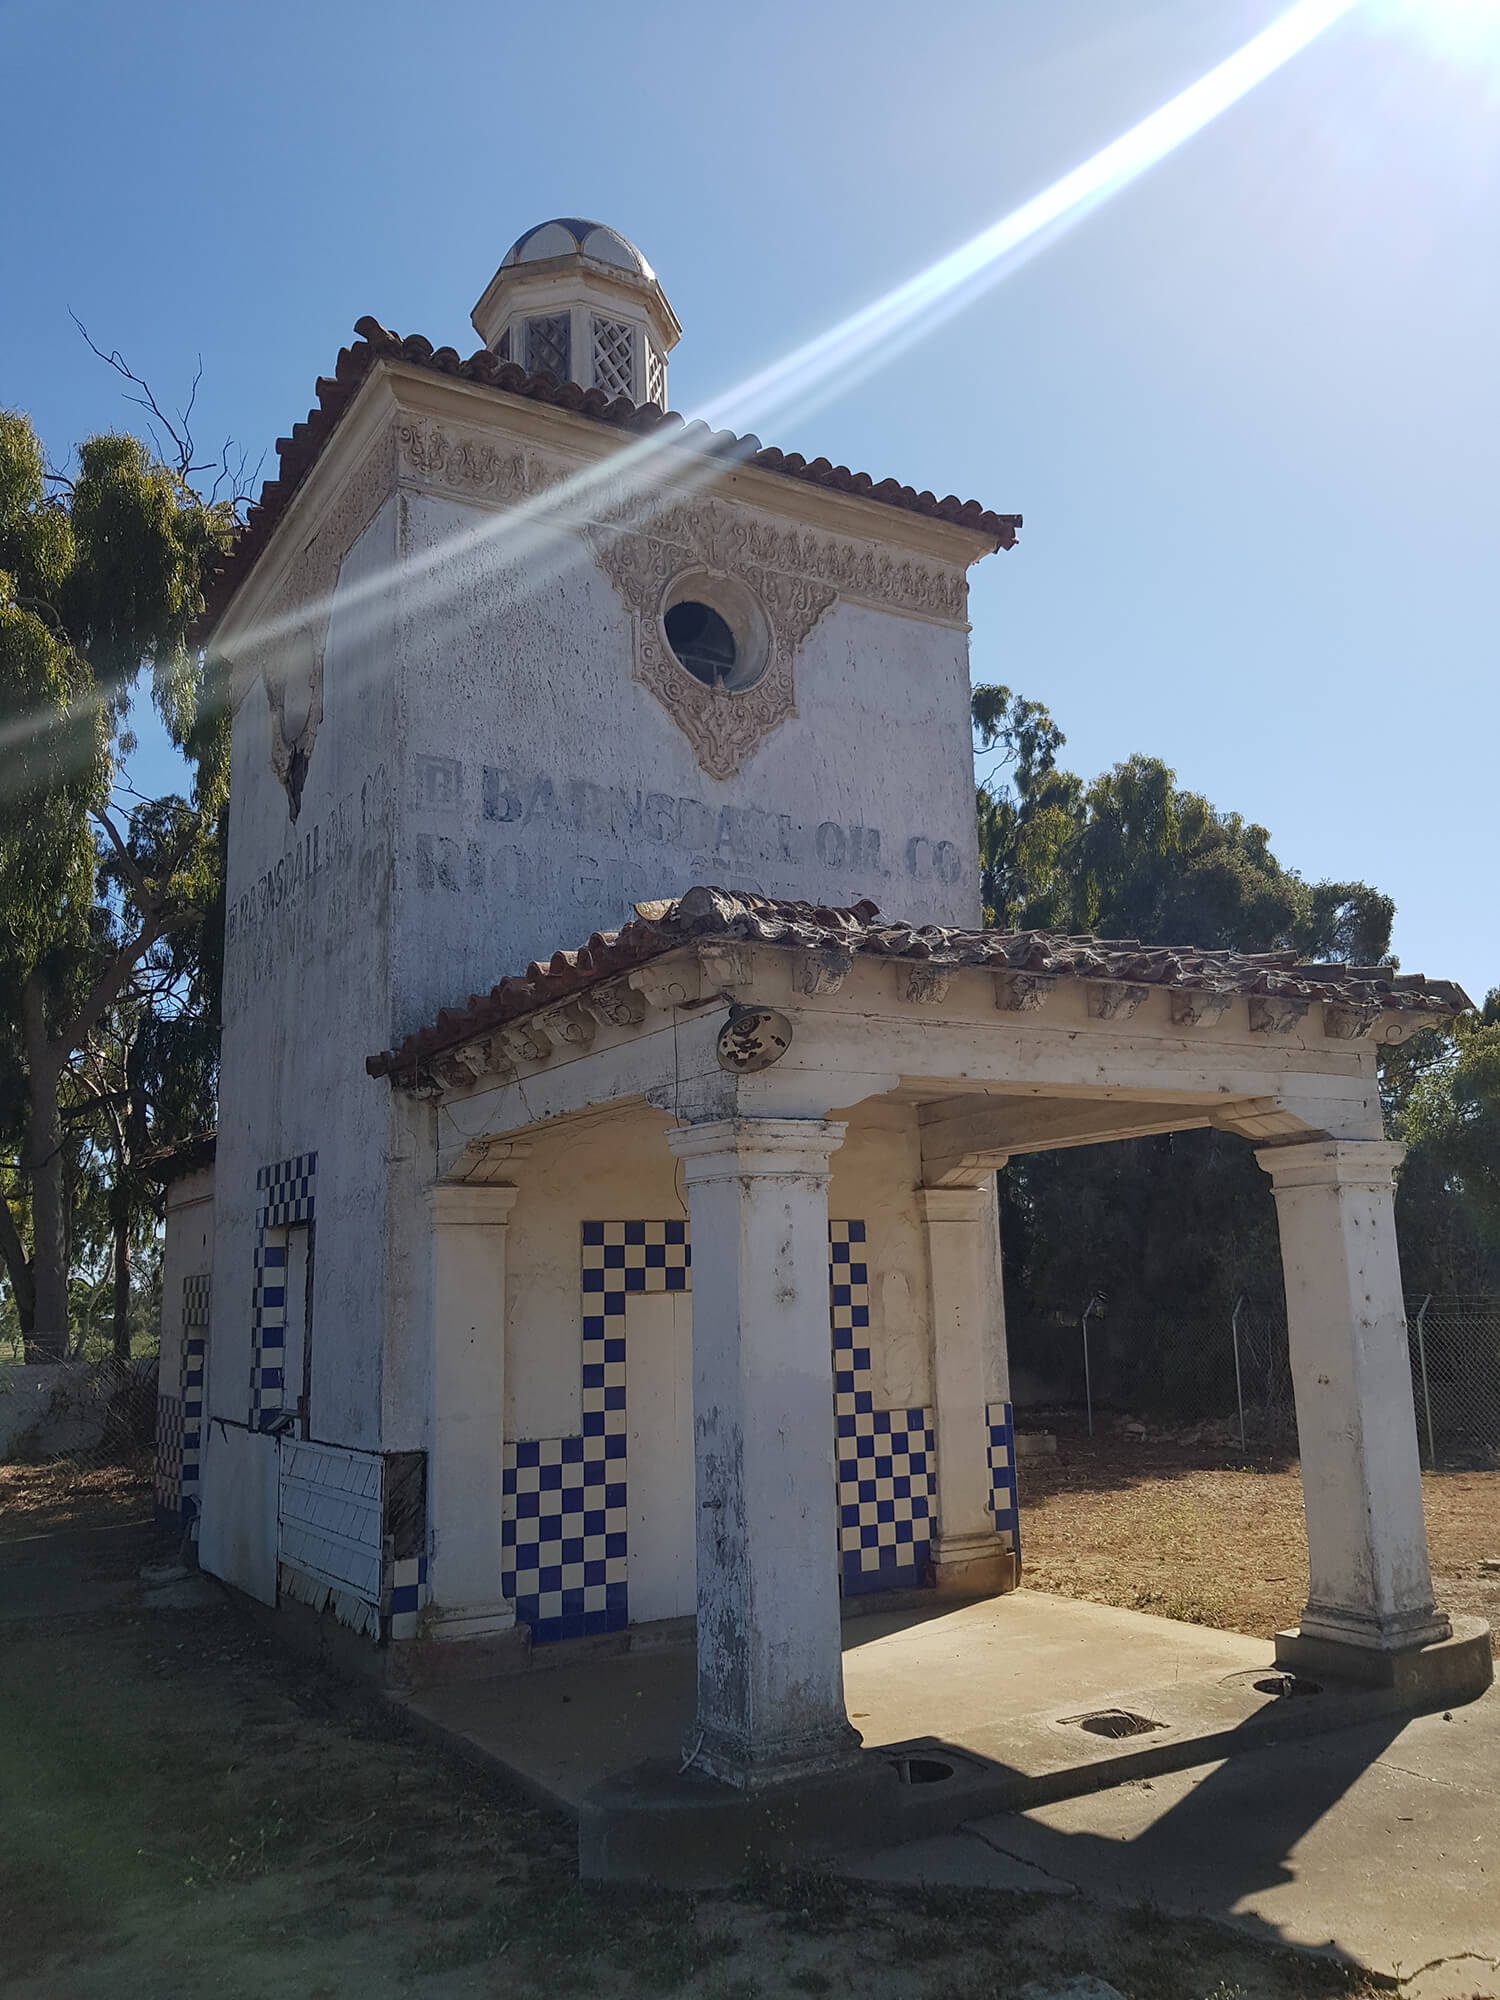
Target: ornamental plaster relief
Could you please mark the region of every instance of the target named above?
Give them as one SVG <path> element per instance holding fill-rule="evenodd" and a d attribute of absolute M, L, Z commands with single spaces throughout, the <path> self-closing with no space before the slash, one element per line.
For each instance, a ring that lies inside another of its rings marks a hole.
<path fill-rule="evenodd" d="M 570 494 L 559 510 L 574 525 L 633 618 L 636 679 L 653 693 L 690 742 L 701 768 L 719 780 L 731 779 L 759 743 L 796 710 L 795 660 L 810 633 L 841 595 L 956 627 L 966 627 L 967 580 L 961 566 L 927 562 L 781 523 L 723 498 L 667 499 L 627 492 L 616 480 Z M 661 624 L 665 600 L 675 580 L 694 570 L 732 578 L 749 588 L 765 611 L 769 632 L 767 666 L 753 684 L 741 689 L 709 688 L 685 671 L 671 653 Z M 530 448 L 506 446 L 426 420 L 410 418 L 398 422 L 396 436 L 402 476 L 458 496 L 517 502 L 562 488 L 571 476 L 565 466 Z"/>
<path fill-rule="evenodd" d="M 393 485 L 389 438 L 381 438 L 367 451 L 309 542 L 294 555 L 257 614 L 247 650 L 252 671 L 258 671 L 265 686 L 271 713 L 271 762 L 277 778 L 287 793 L 290 820 L 297 821 L 307 772 L 323 716 L 324 657 L 337 582 L 343 562 L 379 510 Z"/>

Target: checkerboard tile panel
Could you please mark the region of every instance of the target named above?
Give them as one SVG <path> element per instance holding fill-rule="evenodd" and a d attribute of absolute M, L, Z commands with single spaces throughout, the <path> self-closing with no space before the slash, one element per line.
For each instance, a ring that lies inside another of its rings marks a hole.
<path fill-rule="evenodd" d="M 163 1395 L 158 1397 L 156 1431 L 154 1499 L 158 1521 L 176 1523 L 181 1517 L 183 1501 L 182 1482 L 184 1425 L 181 1398 Z"/>
<path fill-rule="evenodd" d="M 412 1639 L 418 1635 L 420 1614 L 429 1599 L 428 1576 L 428 1560 L 426 1555 L 392 1561 L 389 1566 L 389 1580 L 386 1592 L 388 1600 L 388 1635 L 392 1640 Z"/>
<path fill-rule="evenodd" d="M 997 1531 L 1020 1563 L 1019 1515 L 1015 1463 L 1013 1410 L 1010 1402 L 987 1404 L 988 1452 L 991 1487 L 991 1505 Z"/>
<path fill-rule="evenodd" d="M 204 1333 L 187 1331 L 184 1336 L 181 1376 L 182 1444 L 181 1479 L 181 1514 L 184 1527 L 190 1527 L 198 1516 L 201 1488 L 200 1484 L 207 1342 Z"/>
<path fill-rule="evenodd" d="M 286 1307 L 285 1284 L 287 1257 L 286 1229 L 314 1220 L 317 1152 L 308 1152 L 257 1170 L 257 1237 L 255 1251 L 250 1400 L 250 1427 L 270 1430 L 283 1410 L 285 1393 L 284 1366 Z"/>
<path fill-rule="evenodd" d="M 865 1222 L 855 1220 L 830 1222 L 830 1320 L 833 1345 L 840 1580 L 845 1595 L 918 1586 L 925 1581 L 936 1502 L 934 1417 L 928 1408 L 875 1409 L 869 1341 L 870 1314 Z"/>
<path fill-rule="evenodd" d="M 517 1619 L 531 1625 L 533 1644 L 623 1628 L 628 1624 L 625 1324 L 628 1295 L 691 1290 L 690 1253 L 686 1220 L 585 1221 L 581 1233 L 582 1339 L 582 1436 L 506 1441 L 502 1519 L 502 1591 L 515 1603 Z"/>

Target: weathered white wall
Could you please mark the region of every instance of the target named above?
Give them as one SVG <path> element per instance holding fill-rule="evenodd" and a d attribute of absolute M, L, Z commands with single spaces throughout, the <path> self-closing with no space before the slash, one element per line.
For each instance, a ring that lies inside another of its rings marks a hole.
<path fill-rule="evenodd" d="M 644 1107 L 532 1135 L 529 1157 L 517 1163 L 513 1177 L 520 1192 L 509 1223 L 506 1376 L 507 1436 L 530 1438 L 577 1434 L 581 1427 L 580 1352 L 581 1333 L 580 1230 L 584 1220 L 687 1219 L 678 1176 L 664 1137 L 670 1120 Z M 871 1359 L 877 1405 L 921 1405 L 931 1401 L 931 1338 L 926 1259 L 915 1196 L 918 1158 L 915 1118 L 903 1107 L 875 1102 L 850 1112 L 847 1138 L 831 1159 L 830 1216 L 867 1221 L 871 1301 Z"/>
<path fill-rule="evenodd" d="M 436 1174 L 438 1114 L 367 1078 L 364 1058 L 529 962 L 629 918 L 632 902 L 712 881 L 828 903 L 871 897 L 893 915 L 967 924 L 979 916 L 969 737 L 966 633 L 951 623 L 841 597 L 814 628 L 795 661 L 797 711 L 763 739 L 729 781 L 712 779 L 655 695 L 635 680 L 634 626 L 615 588 L 580 538 L 516 557 L 501 515 L 434 494 L 395 451 L 400 417 L 366 421 L 376 463 L 384 420 L 401 483 L 343 560 L 323 657 L 322 716 L 295 825 L 271 759 L 271 714 L 262 680 L 242 675 L 234 719 L 223 1052 L 208 1411 L 224 1425 L 249 1421 L 258 1169 L 298 1154 L 317 1152 L 310 1430 L 314 1439 L 367 1451 L 418 1447 L 428 1442 L 433 1277 L 426 1192 Z M 682 1215 L 659 1119 L 640 1114 L 593 1151 L 581 1130 L 541 1142 L 519 1178 L 506 1395 L 514 1434 L 555 1436 L 579 1429 L 579 1221 L 588 1216 Z M 914 1209 L 894 1190 L 917 1179 L 914 1137 L 900 1136 L 900 1173 L 877 1169 L 858 1120 L 834 1166 L 835 1212 L 870 1222 L 877 1391 L 889 1403 L 922 1403 L 930 1394 L 925 1268 Z M 287 524 L 300 547 L 340 500 L 328 493 Z"/>
<path fill-rule="evenodd" d="M 891 915 L 972 924 L 979 914 L 968 711 L 967 634 L 948 626 L 841 599 L 813 629 L 795 663 L 797 712 L 761 741 L 731 780 L 712 779 L 655 695 L 635 680 L 632 617 L 583 543 L 559 536 L 553 555 L 510 560 L 499 516 L 433 496 L 411 495 L 404 509 L 410 556 L 419 570 L 437 544 L 468 536 L 407 616 L 402 704 L 403 800 L 396 1008 L 398 1032 L 426 1024 L 442 1006 L 628 918 L 634 901 L 676 894 L 704 882 L 839 905 L 870 897 Z"/>
<path fill-rule="evenodd" d="M 395 695 L 389 599 L 378 596 L 349 609 L 349 593 L 389 570 L 395 549 L 393 501 L 372 521 L 344 562 L 324 653 L 323 714 L 295 824 L 272 765 L 270 705 L 259 677 L 240 694 L 233 722 L 225 971 L 225 1011 L 216 1174 L 213 1319 L 208 1378 L 208 1413 L 225 1424 L 244 1426 L 249 1419 L 258 1169 L 298 1154 L 316 1151 L 316 1253 L 312 1308 L 311 1424 L 313 1435 L 355 1447 L 380 1448 L 381 1343 L 387 1296 L 383 1250 L 391 1098 L 364 1074 L 365 1056 L 389 1040 Z M 264 1574 L 260 1540 L 275 1579 L 275 1508 L 265 1519 L 258 1491 L 246 1491 L 240 1521 L 222 1521 L 211 1544 L 237 1562 L 254 1546 L 257 1577 Z M 215 1476 L 211 1458 L 204 1471 L 206 1493 Z"/>
<path fill-rule="evenodd" d="M 183 1333 L 183 1279 L 212 1272 L 214 1250 L 214 1168 L 210 1166 L 179 1177 L 167 1185 L 161 1280 L 159 1380 L 163 1394 L 179 1395 Z"/>

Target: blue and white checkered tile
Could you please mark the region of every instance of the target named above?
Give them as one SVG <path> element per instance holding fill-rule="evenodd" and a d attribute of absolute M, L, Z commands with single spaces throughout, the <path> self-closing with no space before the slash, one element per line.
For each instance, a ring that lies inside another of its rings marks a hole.
<path fill-rule="evenodd" d="M 260 1240 L 255 1251 L 255 1283 L 252 1328 L 251 1427 L 269 1428 L 279 1416 L 283 1403 L 286 1295 L 285 1290 L 287 1248 L 282 1231 L 282 1241 Z"/>
<path fill-rule="evenodd" d="M 531 1625 L 533 1644 L 623 1628 L 628 1622 L 626 1477 L 626 1303 L 628 1295 L 690 1290 L 690 1250 L 686 1220 L 585 1221 L 581 1228 L 582 1342 L 582 1436 L 507 1442 L 502 1522 L 504 1595 L 515 1602 L 517 1619 Z"/>
<path fill-rule="evenodd" d="M 175 1524 L 181 1517 L 183 1502 L 182 1482 L 184 1429 L 182 1403 L 178 1397 L 159 1396 L 157 1410 L 154 1499 L 158 1522 Z"/>
<path fill-rule="evenodd" d="M 199 1510 L 204 1391 L 206 1364 L 206 1339 L 201 1333 L 185 1335 L 181 1376 L 182 1380 L 181 1511 L 184 1527 L 191 1525 Z"/>
<path fill-rule="evenodd" d="M 1015 1466 L 1013 1409 L 1010 1402 L 987 1404 L 988 1452 L 991 1488 L 991 1503 L 996 1529 L 1020 1563 L 1019 1513 Z"/>
<path fill-rule="evenodd" d="M 424 1556 L 393 1560 L 389 1567 L 388 1604 L 388 1636 L 393 1640 L 411 1639 L 417 1637 L 421 1612 L 428 1601 L 428 1558 Z"/>
<path fill-rule="evenodd" d="M 510 1441 L 505 1448 L 502 1521 L 502 1593 L 514 1603 L 517 1620 L 530 1625 L 533 1645 L 622 1628 L 628 1623 L 627 1564 L 626 1440 L 623 1426 L 607 1433 L 599 1429 L 579 1437 Z"/>
<path fill-rule="evenodd" d="M 285 1398 L 284 1363 L 286 1311 L 285 1280 L 287 1259 L 286 1228 L 314 1220 L 317 1153 L 313 1151 L 264 1167 L 257 1171 L 257 1234 L 252 1322 L 252 1363 L 250 1393 L 250 1427 L 270 1430 L 280 1418 Z"/>
<path fill-rule="evenodd" d="M 211 1273 L 185 1275 L 182 1284 L 182 1320 L 184 1328 L 207 1327 L 210 1319 L 212 1280 Z"/>
<path fill-rule="evenodd" d="M 257 1227 L 264 1229 L 303 1223 L 313 1220 L 317 1153 L 312 1151 L 260 1168 L 257 1173 Z"/>
<path fill-rule="evenodd" d="M 869 1338 L 870 1314 L 865 1222 L 853 1220 L 830 1222 L 830 1317 L 833 1348 L 841 1584 L 846 1596 L 916 1586 L 925 1581 L 936 1502 L 935 1445 L 933 1412 L 922 1408 L 875 1409 Z"/>

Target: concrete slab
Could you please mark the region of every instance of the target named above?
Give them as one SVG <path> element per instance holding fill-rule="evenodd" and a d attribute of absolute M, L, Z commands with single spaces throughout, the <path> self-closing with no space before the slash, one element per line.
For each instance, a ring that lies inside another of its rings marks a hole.
<path fill-rule="evenodd" d="M 1160 1711 L 1162 1695 L 1217 1688 L 1224 1677 L 1273 1664 L 1270 1643 L 1026 1590 L 964 1606 L 861 1615 L 844 1624 L 846 1704 L 869 1749 L 931 1736 L 1000 1765 L 1065 1766 L 1085 1756 L 1106 1757 L 1119 1746 L 1052 1725 L 1051 1716 L 1137 1699 Z M 498 1761 L 535 1791 L 573 1809 L 596 1783 L 644 1761 L 679 1756 L 694 1715 L 695 1664 L 689 1644 L 547 1667 L 544 1649 L 529 1673 L 496 1680 L 425 1688 L 405 1698 L 414 1715 Z M 1264 1702 L 1240 1691 L 1220 1700 L 1215 1718 L 1231 1726 Z"/>
<path fill-rule="evenodd" d="M 1074 1884 L 1002 1852 L 971 1834 L 960 1832 L 908 1843 L 900 1847 L 859 1856 L 840 1866 L 839 1872 L 852 1879 L 878 1884 L 979 1888 L 1070 1896 L 1077 1893 Z"/>
<path fill-rule="evenodd" d="M 1375 1972 L 1403 1980 L 1403 1992 L 1417 2000 L 1450 2000 L 1500 1990 L 1500 1690 L 1450 1713 L 1379 1722 L 983 1821 L 945 1842 L 925 1841 L 880 1856 L 884 1881 L 1009 1886 L 1008 1867 L 1019 1863 L 1101 1899 L 1224 1920 L 1265 1940 L 1338 1952 Z"/>
<path fill-rule="evenodd" d="M 1213 1762 L 1262 1746 L 1385 1718 L 1402 1705 L 1393 1691 L 1339 1686 L 1288 1699 L 1268 1642 L 1029 1591 L 979 1603 L 867 1614 L 844 1625 L 844 1665 L 849 1712 L 865 1744 L 862 1803 L 852 1822 L 814 1786 L 798 1809 L 769 1797 L 755 1808 L 703 1780 L 682 1756 L 693 1718 L 695 1665 L 690 1646 L 651 1646 L 610 1657 L 592 1656 L 495 1680 L 423 1688 L 403 1698 L 413 1717 L 460 1752 L 497 1765 L 529 1790 L 580 1817 L 580 1857 L 612 1879 L 670 1879 L 690 1887 L 728 1878 L 756 1843 L 806 1860 L 864 1849 L 938 1840 L 967 1823 Z M 968 1866 L 997 1887 L 1005 1864 L 924 1848 L 916 1866 Z M 927 1766 L 919 1780 L 901 1753 Z"/>

